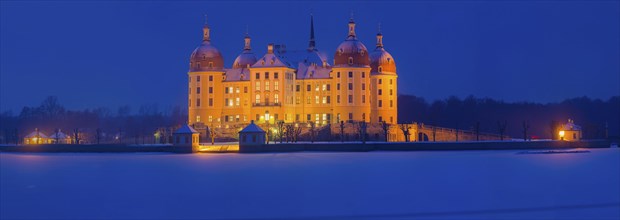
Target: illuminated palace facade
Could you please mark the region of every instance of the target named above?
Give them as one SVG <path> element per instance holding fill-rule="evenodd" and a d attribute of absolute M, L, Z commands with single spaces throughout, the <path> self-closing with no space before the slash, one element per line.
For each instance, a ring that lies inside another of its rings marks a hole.
<path fill-rule="evenodd" d="M 225 129 L 238 129 L 254 120 L 256 124 L 272 124 L 282 121 L 286 123 L 314 123 L 319 126 L 336 123 L 352 121 L 365 121 L 371 123 L 378 123 L 382 121 L 392 124 L 397 123 L 397 74 L 394 58 L 384 49 L 382 35 L 379 30 L 375 49 L 371 52 L 357 38 L 353 19 L 349 20 L 346 39 L 335 49 L 333 64 L 315 46 L 313 18 L 310 17 L 310 38 L 308 48 L 300 51 L 287 51 L 284 45 L 268 44 L 267 53 L 258 58 L 251 50 L 251 38 L 246 33 L 243 51 L 236 58 L 231 68 L 224 68 L 224 58 L 211 40 L 211 29 L 206 23 L 203 28 L 203 42 L 193 52 L 190 59 L 188 77 L 189 94 L 188 95 L 189 123 L 195 127 L 211 127 Z"/>

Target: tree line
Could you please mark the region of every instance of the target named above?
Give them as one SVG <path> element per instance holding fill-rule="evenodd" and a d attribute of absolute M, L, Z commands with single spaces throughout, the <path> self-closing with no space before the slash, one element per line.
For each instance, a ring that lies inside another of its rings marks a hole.
<path fill-rule="evenodd" d="M 498 134 L 502 133 L 515 138 L 531 137 L 546 138 L 555 138 L 555 131 L 559 125 L 566 123 L 568 119 L 573 119 L 576 124 L 582 127 L 584 139 L 593 139 L 609 137 L 620 137 L 620 96 L 615 96 L 605 100 L 582 97 L 572 98 L 559 102 L 550 103 L 516 102 L 511 103 L 487 98 L 477 98 L 471 95 L 463 99 L 453 96 L 443 99 L 430 102 L 421 97 L 410 95 L 398 95 L 398 102 L 399 123 L 419 122 L 436 126 L 454 128 L 462 130 L 475 130 Z"/>

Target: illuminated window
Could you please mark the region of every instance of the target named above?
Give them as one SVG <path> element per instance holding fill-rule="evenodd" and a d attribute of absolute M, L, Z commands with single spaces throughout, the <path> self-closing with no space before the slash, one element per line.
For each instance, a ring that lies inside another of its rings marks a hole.
<path fill-rule="evenodd" d="M 322 84 L 322 91 L 326 91 L 327 89 L 327 84 Z"/>
<path fill-rule="evenodd" d="M 235 100 L 236 106 L 239 106 L 240 104 L 240 98 L 237 97 Z"/>
<path fill-rule="evenodd" d="M 196 122 L 200 122 L 201 119 L 200 116 L 196 116 Z"/>
<path fill-rule="evenodd" d="M 208 117 L 208 122 L 212 122 L 213 120 L 212 121 L 212 117 L 210 114 Z"/>
<path fill-rule="evenodd" d="M 319 96 L 315 96 L 315 104 L 319 104 L 319 100 L 320 100 Z"/>
<path fill-rule="evenodd" d="M 266 111 L 264 117 L 265 120 L 268 121 L 270 120 L 270 116 L 269 111 Z"/>
<path fill-rule="evenodd" d="M 235 121 L 238 122 L 239 122 L 240 116 L 238 115 L 235 116 Z"/>
<path fill-rule="evenodd" d="M 338 123 L 341 119 L 340 114 L 340 113 L 337 113 L 337 118 L 336 119 Z"/>
<path fill-rule="evenodd" d="M 266 81 L 265 84 L 265 91 L 269 91 L 270 90 L 270 86 L 269 83 L 270 85 L 269 81 Z"/>
<path fill-rule="evenodd" d="M 323 96 L 325 97 L 322 97 L 322 102 L 323 104 L 327 104 L 327 96 Z"/>
<path fill-rule="evenodd" d="M 233 89 L 233 87 L 229 87 L 229 92 L 228 93 L 232 94 L 233 92 L 234 87 Z"/>
<path fill-rule="evenodd" d="M 277 103 L 275 104 L 279 103 L 279 95 L 278 94 L 274 94 L 274 103 Z"/>
<path fill-rule="evenodd" d="M 260 104 L 260 94 L 256 94 L 255 98 L 255 102 L 256 104 Z"/>
<path fill-rule="evenodd" d="M 317 82 L 315 85 L 314 83 L 314 91 L 317 91 L 318 92 L 321 85 L 320 86 Z"/>
<path fill-rule="evenodd" d="M 274 83 L 274 90 L 279 91 L 279 83 L 280 82 L 276 81 Z"/>
<path fill-rule="evenodd" d="M 238 87 L 235 88 L 236 92 L 236 93 L 240 93 L 240 88 Z"/>
<path fill-rule="evenodd" d="M 296 98 L 296 104 L 300 104 L 300 98 L 298 95 Z"/>
<path fill-rule="evenodd" d="M 255 90 L 259 91 L 260 89 L 260 81 L 256 81 L 258 82 L 255 82 Z"/>

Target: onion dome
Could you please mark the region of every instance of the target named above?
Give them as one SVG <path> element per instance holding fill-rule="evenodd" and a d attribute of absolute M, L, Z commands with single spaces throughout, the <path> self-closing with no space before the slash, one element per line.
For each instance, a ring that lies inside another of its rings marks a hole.
<path fill-rule="evenodd" d="M 210 37 L 210 29 L 206 21 L 203 30 L 203 42 L 192 53 L 190 57 L 190 72 L 213 71 L 223 71 L 224 65 L 224 60 L 220 51 L 215 47 L 211 44 Z"/>
<path fill-rule="evenodd" d="M 359 41 L 356 36 L 355 31 L 355 23 L 351 17 L 348 25 L 349 29 L 348 36 L 345 41 L 340 44 L 337 48 L 334 58 L 334 65 L 362 66 L 366 66 L 370 63 L 368 51 L 364 44 Z"/>
<path fill-rule="evenodd" d="M 252 65 L 257 62 L 257 58 L 251 50 L 250 42 L 251 40 L 246 30 L 245 43 L 244 49 L 243 51 L 235 60 L 233 64 L 233 69 L 240 68 L 245 68 Z"/>
<path fill-rule="evenodd" d="M 370 55 L 370 59 L 371 73 L 389 73 L 396 74 L 396 67 L 395 62 L 391 54 L 386 51 L 383 46 L 382 39 L 383 37 L 380 31 L 377 35 L 377 43 L 376 48 Z"/>

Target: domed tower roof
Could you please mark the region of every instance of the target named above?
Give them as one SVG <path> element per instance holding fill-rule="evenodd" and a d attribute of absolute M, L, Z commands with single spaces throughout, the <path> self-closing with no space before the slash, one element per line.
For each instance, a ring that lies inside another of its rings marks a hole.
<path fill-rule="evenodd" d="M 246 30 L 246 35 L 244 39 L 245 40 L 245 44 L 243 52 L 236 58 L 233 64 L 233 69 L 241 68 L 245 68 L 252 65 L 257 62 L 257 59 L 255 55 L 251 50 L 251 48 L 250 43 L 251 39 Z"/>
<path fill-rule="evenodd" d="M 371 73 L 385 73 L 396 74 L 396 67 L 395 62 L 391 54 L 386 51 L 383 46 L 382 39 L 383 37 L 380 31 L 377 35 L 377 44 L 375 49 L 370 55 L 370 59 Z"/>
<path fill-rule="evenodd" d="M 224 65 L 224 60 L 220 51 L 215 47 L 211 44 L 210 37 L 210 29 L 206 21 L 203 30 L 203 40 L 200 46 L 197 47 L 192 53 L 190 57 L 190 72 L 213 71 L 223 71 Z"/>
<path fill-rule="evenodd" d="M 370 64 L 369 56 L 368 51 L 364 44 L 359 41 L 356 36 L 355 31 L 355 23 L 351 17 L 348 25 L 349 29 L 348 36 L 345 41 L 340 44 L 337 48 L 336 52 L 334 56 L 334 65 L 337 66 L 343 65 L 344 66 L 366 66 Z"/>

